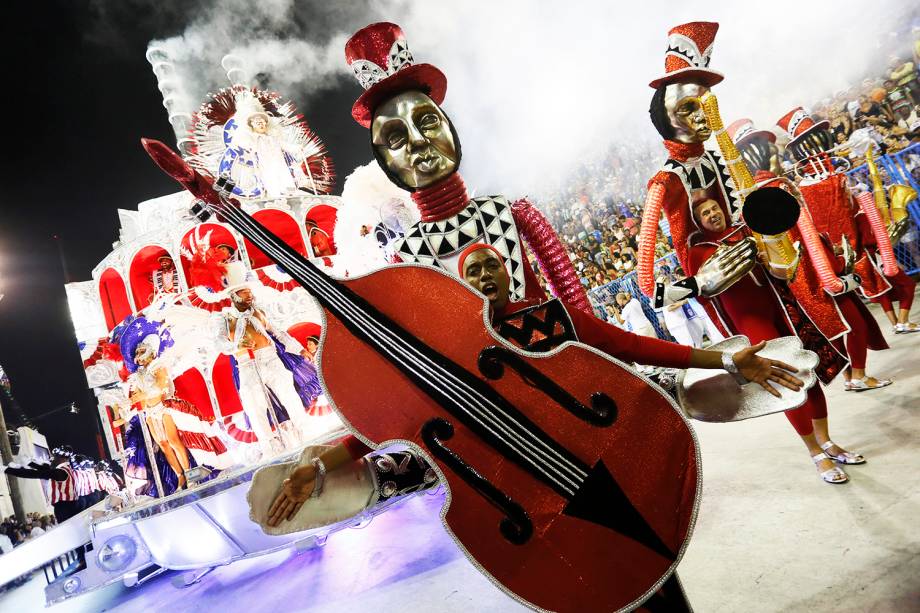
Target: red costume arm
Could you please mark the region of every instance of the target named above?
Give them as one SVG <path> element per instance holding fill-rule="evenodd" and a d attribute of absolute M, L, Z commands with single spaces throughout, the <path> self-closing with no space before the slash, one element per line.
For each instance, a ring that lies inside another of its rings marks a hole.
<path fill-rule="evenodd" d="M 566 305 L 566 309 L 571 319 L 579 341 L 606 353 L 622 361 L 682 369 L 689 368 L 690 359 L 692 348 L 667 341 L 637 335 L 602 321 L 593 315 L 589 315 L 576 308 Z"/>
<path fill-rule="evenodd" d="M 546 218 L 525 198 L 512 203 L 512 215 L 519 233 L 527 243 L 555 294 L 558 298 L 589 314 L 592 309 L 586 293 L 562 243 Z M 531 279 L 536 280 L 531 270 L 526 288 L 530 291 Z M 529 268 L 525 255 L 523 264 Z M 546 298 L 539 295 L 540 300 Z"/>
<path fill-rule="evenodd" d="M 823 289 L 831 295 L 836 295 L 842 292 L 844 285 L 838 276 L 832 258 L 828 256 L 827 248 L 816 228 L 810 214 L 807 209 L 801 212 L 796 227 L 804 243 L 810 259 L 818 275 Z"/>
<path fill-rule="evenodd" d="M 639 255 L 637 265 L 637 276 L 640 289 L 648 296 L 653 296 L 655 289 L 654 267 L 655 255 L 655 248 L 658 226 L 666 191 L 662 184 L 653 181 L 649 188 L 644 207 L 639 238 Z"/>
<path fill-rule="evenodd" d="M 873 252 L 877 250 L 877 242 L 871 225 L 866 215 L 862 213 L 858 213 L 855 217 L 858 233 L 858 244 L 863 248 L 870 252 Z"/>

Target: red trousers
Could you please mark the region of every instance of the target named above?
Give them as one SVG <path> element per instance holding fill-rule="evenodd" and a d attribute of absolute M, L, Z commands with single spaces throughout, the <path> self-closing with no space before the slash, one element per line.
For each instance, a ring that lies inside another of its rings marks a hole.
<path fill-rule="evenodd" d="M 905 274 L 903 270 L 899 269 L 897 275 L 893 277 L 885 277 L 892 286 L 891 290 L 872 300 L 880 304 L 885 312 L 889 312 L 893 311 L 893 307 L 892 303 L 895 301 L 899 302 L 899 308 L 909 311 L 913 302 L 916 285 L 915 281 Z"/>
<path fill-rule="evenodd" d="M 865 369 L 868 345 L 868 324 L 853 301 L 859 299 L 851 292 L 834 298 L 845 320 L 850 327 L 850 331 L 846 336 L 846 349 L 850 362 L 850 367 L 858 369 Z"/>

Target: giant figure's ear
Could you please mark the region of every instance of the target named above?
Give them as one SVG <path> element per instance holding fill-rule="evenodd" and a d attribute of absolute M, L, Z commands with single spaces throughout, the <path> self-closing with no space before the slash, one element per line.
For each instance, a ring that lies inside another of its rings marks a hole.
<path fill-rule="evenodd" d="M 665 105 L 665 94 L 667 85 L 661 85 L 656 89 L 651 101 L 649 109 L 649 115 L 654 126 L 664 140 L 673 140 L 676 136 L 676 132 L 670 121 Z"/>

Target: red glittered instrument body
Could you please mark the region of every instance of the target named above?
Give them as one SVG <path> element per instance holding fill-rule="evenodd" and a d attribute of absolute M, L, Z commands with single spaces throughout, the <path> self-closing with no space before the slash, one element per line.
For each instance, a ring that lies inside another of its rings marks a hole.
<path fill-rule="evenodd" d="M 524 353 L 499 337 L 485 320 L 485 298 L 443 272 L 419 265 L 400 265 L 347 281 L 333 281 L 238 210 L 227 210 L 227 201 L 212 207 L 212 195 L 195 193 L 216 212 L 303 284 L 323 307 L 325 320 L 319 354 L 321 380 L 337 411 L 357 436 L 375 448 L 405 441 L 423 452 L 440 473 L 450 494 L 443 513 L 445 525 L 476 565 L 512 596 L 533 607 L 561 612 L 614 611 L 637 606 L 667 580 L 683 554 L 695 519 L 701 489 L 697 442 L 687 421 L 664 392 L 621 363 L 581 344 L 566 344 L 546 354 Z M 177 172 L 183 183 L 197 188 L 199 181 Z M 165 154 L 152 146 L 154 159 Z"/>
<path fill-rule="evenodd" d="M 374 446 L 392 440 L 408 440 L 432 457 L 446 479 L 451 494 L 444 519 L 453 534 L 478 564 L 511 592 L 539 607 L 555 611 L 615 611 L 641 598 L 659 579 L 669 575 L 692 530 L 700 481 L 696 443 L 688 424 L 658 389 L 612 359 L 575 344 L 554 353 L 525 358 L 545 374 L 564 385 L 575 398 L 586 399 L 601 390 L 617 402 L 618 418 L 609 427 L 593 427 L 558 406 L 539 389 L 509 370 L 502 379 L 489 384 L 591 467 L 602 461 L 639 515 L 672 555 L 664 555 L 614 528 L 564 514 L 569 502 L 455 420 L 455 434 L 444 443 L 489 481 L 524 507 L 534 522 L 534 536 L 522 546 L 507 542 L 497 528 L 504 515 L 430 452 L 419 431 L 431 417 L 453 418 L 416 388 L 386 360 L 357 339 L 336 319 L 328 315 L 321 353 L 321 375 L 338 411 L 360 437 Z M 482 349 L 504 343 L 485 327 L 482 297 L 432 268 L 408 265 L 385 269 L 345 283 L 429 345 L 472 372 L 478 372 L 477 359 Z M 625 515 L 627 510 L 610 508 L 611 513 Z"/>

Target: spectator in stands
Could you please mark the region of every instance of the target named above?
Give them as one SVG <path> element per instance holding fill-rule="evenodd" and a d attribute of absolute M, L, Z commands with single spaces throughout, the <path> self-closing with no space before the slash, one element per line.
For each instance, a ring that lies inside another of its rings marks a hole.
<path fill-rule="evenodd" d="M 622 319 L 629 327 L 632 332 L 639 335 L 649 337 L 657 337 L 653 324 L 647 318 L 642 308 L 641 303 L 628 292 L 619 292 L 616 297 L 616 301 L 620 308 L 620 315 Z"/>

